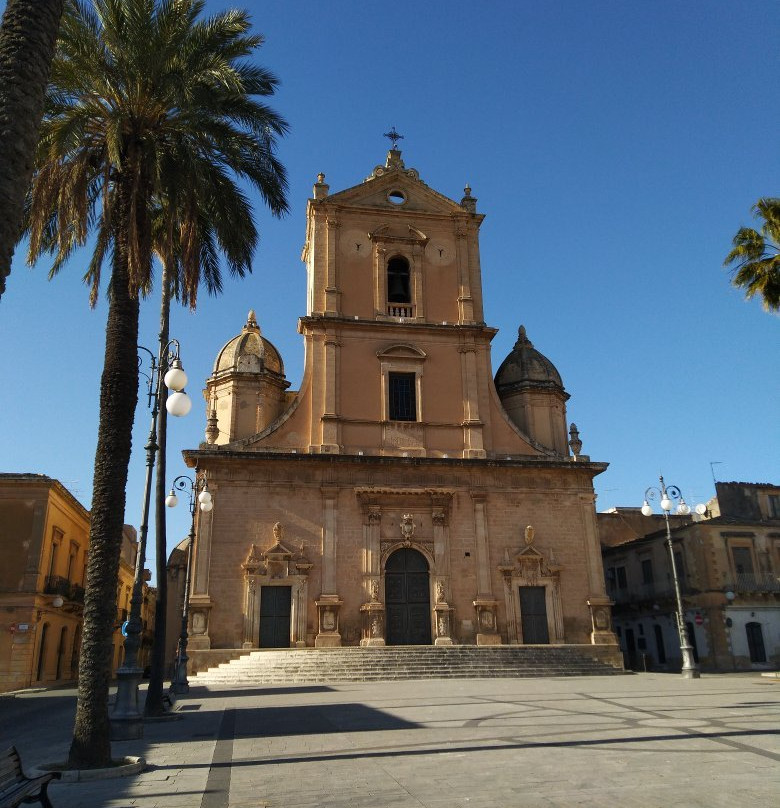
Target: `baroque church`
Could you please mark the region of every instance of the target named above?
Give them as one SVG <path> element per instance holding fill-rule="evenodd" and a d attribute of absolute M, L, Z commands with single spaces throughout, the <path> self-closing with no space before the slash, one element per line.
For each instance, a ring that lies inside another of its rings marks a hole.
<path fill-rule="evenodd" d="M 215 508 L 198 516 L 190 599 L 190 654 L 215 649 L 407 645 L 579 644 L 598 647 L 604 659 L 619 659 L 604 582 L 595 511 L 593 478 L 607 467 L 582 454 L 576 426 L 566 424 L 566 392 L 556 367 L 534 347 L 521 326 L 516 344 L 493 378 L 490 346 L 496 330 L 485 323 L 478 238 L 483 217 L 468 186 L 459 203 L 430 188 L 413 168 L 406 168 L 396 144 L 364 182 L 333 194 L 320 173 L 307 206 L 305 247 L 307 305 L 298 325 L 305 345 L 305 367 L 299 391 L 290 391 L 282 358 L 251 312 L 242 330 L 220 349 L 204 392 L 207 403 L 206 443 L 184 453 L 187 463 L 207 479 Z"/>

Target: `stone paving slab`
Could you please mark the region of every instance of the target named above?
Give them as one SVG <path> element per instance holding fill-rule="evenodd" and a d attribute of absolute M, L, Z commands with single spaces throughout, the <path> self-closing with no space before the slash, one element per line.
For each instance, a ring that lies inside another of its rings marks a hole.
<path fill-rule="evenodd" d="M 629 677 L 578 677 L 562 679 L 525 679 L 435 680 L 222 690 L 216 686 L 195 688 L 179 704 L 181 720 L 146 724 L 144 739 L 114 744 L 114 755 L 144 755 L 150 769 L 134 777 L 95 783 L 53 784 L 50 791 L 55 808 L 517 808 L 604 808 L 666 808 L 670 806 L 719 808 L 777 804 L 780 793 L 780 680 L 750 675 L 710 675 L 694 681 L 663 674 L 641 674 Z M 46 740 L 38 745 L 28 723 L 16 721 L 25 766 L 66 757 L 73 709 L 62 704 L 62 720 L 47 727 Z M 41 717 L 54 702 L 51 694 L 28 694 L 16 707 Z M 0 743 L 11 737 L 1 718 L 8 702 L 0 699 Z"/>

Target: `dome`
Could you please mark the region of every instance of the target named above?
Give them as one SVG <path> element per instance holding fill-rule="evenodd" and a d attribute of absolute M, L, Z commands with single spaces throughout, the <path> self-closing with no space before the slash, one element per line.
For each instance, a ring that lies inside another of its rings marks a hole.
<path fill-rule="evenodd" d="M 254 311 L 250 311 L 246 322 L 241 333 L 229 341 L 221 350 L 217 356 L 213 370 L 213 375 L 219 375 L 230 372 L 235 373 L 258 374 L 266 370 L 281 376 L 285 375 L 281 357 L 277 349 L 266 339 L 262 335 L 256 320 Z"/>
<path fill-rule="evenodd" d="M 525 326 L 520 326 L 518 333 L 518 339 L 510 353 L 501 365 L 495 377 L 495 383 L 499 395 L 518 390 L 531 388 L 554 389 L 563 392 L 563 384 L 559 373 L 551 361 L 534 348 L 526 333 Z"/>

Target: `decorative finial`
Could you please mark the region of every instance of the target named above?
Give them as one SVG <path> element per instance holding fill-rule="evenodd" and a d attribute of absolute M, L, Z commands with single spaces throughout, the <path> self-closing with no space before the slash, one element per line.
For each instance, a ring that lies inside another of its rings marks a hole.
<path fill-rule="evenodd" d="M 533 347 L 530 341 L 527 336 L 525 325 L 521 325 L 518 330 L 518 339 L 516 345 L 526 345 L 530 347 Z"/>
<path fill-rule="evenodd" d="M 582 442 L 579 437 L 579 432 L 575 423 L 572 422 L 569 432 L 570 438 L 568 444 L 571 449 L 573 455 L 576 457 L 580 455 L 582 447 Z"/>
<path fill-rule="evenodd" d="M 218 419 L 216 409 L 212 408 L 207 419 L 207 425 L 205 434 L 208 444 L 215 444 L 219 436 Z"/>
<path fill-rule="evenodd" d="M 460 203 L 461 207 L 471 213 L 476 213 L 476 209 L 477 199 L 471 195 L 472 188 L 468 182 L 464 189 L 464 195 Z"/>
<path fill-rule="evenodd" d="M 317 176 L 317 183 L 320 184 L 324 184 L 325 182 L 325 175 L 323 172 L 319 172 Z"/>
<path fill-rule="evenodd" d="M 249 310 L 247 319 L 246 328 L 258 328 L 255 311 L 253 310 Z"/>
<path fill-rule="evenodd" d="M 397 141 L 405 138 L 403 137 L 405 136 L 398 134 L 394 126 L 393 126 L 389 132 L 384 134 L 383 136 L 388 138 L 391 140 L 393 150 L 397 149 Z"/>

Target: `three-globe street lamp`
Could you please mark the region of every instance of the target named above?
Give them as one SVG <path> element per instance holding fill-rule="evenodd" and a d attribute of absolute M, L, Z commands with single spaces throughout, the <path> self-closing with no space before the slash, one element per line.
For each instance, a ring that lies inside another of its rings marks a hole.
<path fill-rule="evenodd" d="M 213 507 L 212 496 L 208 489 L 206 477 L 197 477 L 197 471 L 194 479 L 186 475 L 180 475 L 173 482 L 171 490 L 165 501 L 166 507 L 173 508 L 178 504 L 176 489 L 183 491 L 189 496 L 189 505 L 191 516 L 191 523 L 188 538 L 188 548 L 181 622 L 181 630 L 178 642 L 174 676 L 170 686 L 174 693 L 180 694 L 189 692 L 189 685 L 187 674 L 188 657 L 186 652 L 188 641 L 189 594 L 190 589 L 195 538 L 196 502 L 201 512 L 210 512 Z"/>
<path fill-rule="evenodd" d="M 677 486 L 665 484 L 663 476 L 659 476 L 660 488 L 650 487 L 646 490 L 641 512 L 646 516 L 650 516 L 654 513 L 649 501 L 658 498 L 665 519 L 666 531 L 666 545 L 669 552 L 677 609 L 676 615 L 682 661 L 682 667 L 681 674 L 683 678 L 700 678 L 700 672 L 693 655 L 693 649 L 690 643 L 685 620 L 679 580 L 671 534 L 669 514 L 674 507 L 674 501 L 677 501 L 676 513 L 683 516 L 691 514 L 691 508 L 685 501 L 680 490 Z M 696 512 L 702 514 L 707 508 L 702 505 L 696 505 Z"/>
<path fill-rule="evenodd" d="M 151 427 L 145 448 L 146 454 L 146 473 L 143 497 L 142 512 L 129 619 L 125 627 L 124 656 L 123 664 L 116 672 L 118 683 L 116 700 L 111 717 L 111 736 L 113 740 L 137 739 L 143 736 L 142 716 L 138 706 L 138 688 L 144 671 L 138 665 L 138 653 L 141 643 L 142 622 L 141 611 L 148 530 L 148 522 L 152 477 L 157 449 L 157 429 L 161 384 L 173 392 L 166 400 L 166 411 L 177 418 L 187 415 L 191 408 L 191 400 L 183 390 L 188 381 L 179 356 L 180 346 L 178 340 L 171 340 L 168 344 L 160 347 L 159 355 L 155 356 L 147 347 L 138 346 L 139 351 L 145 351 L 150 357 L 150 373 L 139 371 L 147 380 L 147 405 L 151 410 Z M 139 355 L 139 368 L 142 364 L 142 359 Z"/>

